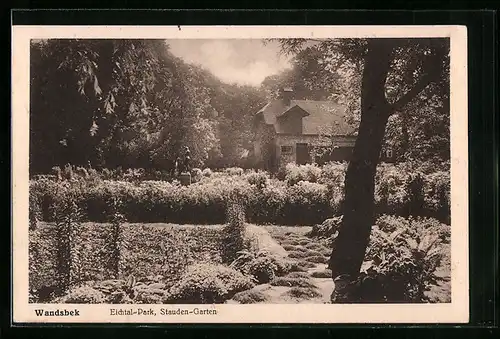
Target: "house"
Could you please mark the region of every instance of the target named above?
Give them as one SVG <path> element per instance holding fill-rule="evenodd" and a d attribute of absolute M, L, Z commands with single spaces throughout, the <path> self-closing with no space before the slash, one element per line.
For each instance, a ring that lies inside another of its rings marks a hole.
<path fill-rule="evenodd" d="M 350 159 L 356 138 L 355 128 L 348 123 L 345 118 L 345 107 L 335 102 L 329 101 L 295 100 L 293 90 L 287 88 L 282 90 L 279 98 L 268 103 L 254 115 L 254 156 L 258 164 L 265 169 L 274 170 L 291 162 L 301 164 L 330 161 L 346 161 Z"/>

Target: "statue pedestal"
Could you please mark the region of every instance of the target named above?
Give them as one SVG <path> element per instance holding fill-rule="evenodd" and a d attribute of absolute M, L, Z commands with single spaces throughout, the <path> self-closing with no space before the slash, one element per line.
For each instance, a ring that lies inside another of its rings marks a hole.
<path fill-rule="evenodd" d="M 179 176 L 179 180 L 181 184 L 181 185 L 186 186 L 191 184 L 191 174 L 187 172 L 182 172 Z"/>

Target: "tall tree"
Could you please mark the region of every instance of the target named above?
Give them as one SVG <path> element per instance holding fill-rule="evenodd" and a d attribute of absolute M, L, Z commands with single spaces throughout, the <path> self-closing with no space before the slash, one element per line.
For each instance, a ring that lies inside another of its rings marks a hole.
<path fill-rule="evenodd" d="M 331 62 L 337 67 L 347 62 L 362 69 L 359 106 L 360 118 L 357 138 L 345 178 L 344 217 L 331 256 L 329 265 L 332 270 L 332 278 L 343 276 L 348 280 L 353 279 L 359 274 L 369 240 L 374 217 L 374 194 L 376 169 L 382 148 L 387 123 L 390 116 L 398 112 L 411 116 L 410 104 L 420 100 L 428 104 L 433 97 L 441 95 L 447 101 L 449 88 L 449 39 L 340 39 L 318 42 L 322 47 L 332 55 Z M 293 51 L 300 47 L 304 40 L 280 40 L 285 51 Z M 429 88 L 435 91 L 423 98 L 419 95 Z"/>
<path fill-rule="evenodd" d="M 147 114 L 147 94 L 154 82 L 154 72 L 157 58 L 152 47 L 159 43 L 155 40 L 105 40 L 54 39 L 31 42 L 31 73 L 30 142 L 32 161 L 31 171 L 46 171 L 52 166 L 70 162 L 74 164 L 84 164 L 88 161 L 97 161 L 101 152 L 107 152 L 108 156 L 118 153 L 116 147 L 122 141 L 127 141 L 131 133 L 133 116 Z"/>

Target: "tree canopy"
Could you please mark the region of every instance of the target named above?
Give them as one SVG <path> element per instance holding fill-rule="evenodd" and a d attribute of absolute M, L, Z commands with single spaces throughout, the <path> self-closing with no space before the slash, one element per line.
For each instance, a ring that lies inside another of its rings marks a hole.
<path fill-rule="evenodd" d="M 240 159 L 241 149 L 247 147 L 251 139 L 248 121 L 249 115 L 265 102 L 265 93 L 257 88 L 223 83 L 207 71 L 197 66 L 187 64 L 170 52 L 165 42 L 161 40 L 124 40 L 55 39 L 31 42 L 30 160 L 32 172 L 48 171 L 53 166 L 66 164 L 85 165 L 89 162 L 96 166 L 111 167 L 155 167 L 161 169 L 170 168 L 182 145 L 190 147 L 195 165 L 200 166 L 207 162 L 222 165 L 237 164 Z"/>
<path fill-rule="evenodd" d="M 268 100 L 275 98 L 282 87 L 293 87 L 297 99 L 335 100 L 347 106 L 346 120 L 358 127 L 360 119 L 362 75 L 367 48 L 367 39 L 343 39 L 321 40 L 286 39 L 280 41 L 283 52 L 292 55 L 292 68 L 266 78 L 260 87 L 225 84 L 204 68 L 188 64 L 172 54 L 164 40 L 52 39 L 31 42 L 30 160 L 32 172 L 45 172 L 55 165 L 62 166 L 67 163 L 108 167 L 151 167 L 168 170 L 184 144 L 191 149 L 195 166 L 243 166 L 242 155 L 251 148 L 252 134 L 250 118 Z M 388 102 L 395 106 L 387 124 L 383 147 L 392 149 L 400 160 L 449 159 L 449 77 L 441 75 L 440 80 L 428 84 L 416 95 L 409 89 L 419 87 L 417 81 L 425 68 L 432 63 L 437 51 L 446 47 L 442 39 L 397 39 L 384 89 Z M 449 63 L 443 58 L 444 75 L 448 72 Z"/>

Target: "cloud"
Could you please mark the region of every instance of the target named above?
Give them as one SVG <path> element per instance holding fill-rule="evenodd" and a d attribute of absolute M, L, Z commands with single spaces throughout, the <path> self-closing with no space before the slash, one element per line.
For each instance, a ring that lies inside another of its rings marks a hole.
<path fill-rule="evenodd" d="M 184 60 L 188 63 L 197 64 L 210 71 L 224 82 L 258 86 L 267 76 L 276 74 L 285 69 L 290 68 L 290 64 L 289 59 L 279 54 L 279 49 L 277 45 L 273 43 L 265 45 L 260 40 L 238 39 L 228 40 L 168 40 L 171 52 Z"/>

